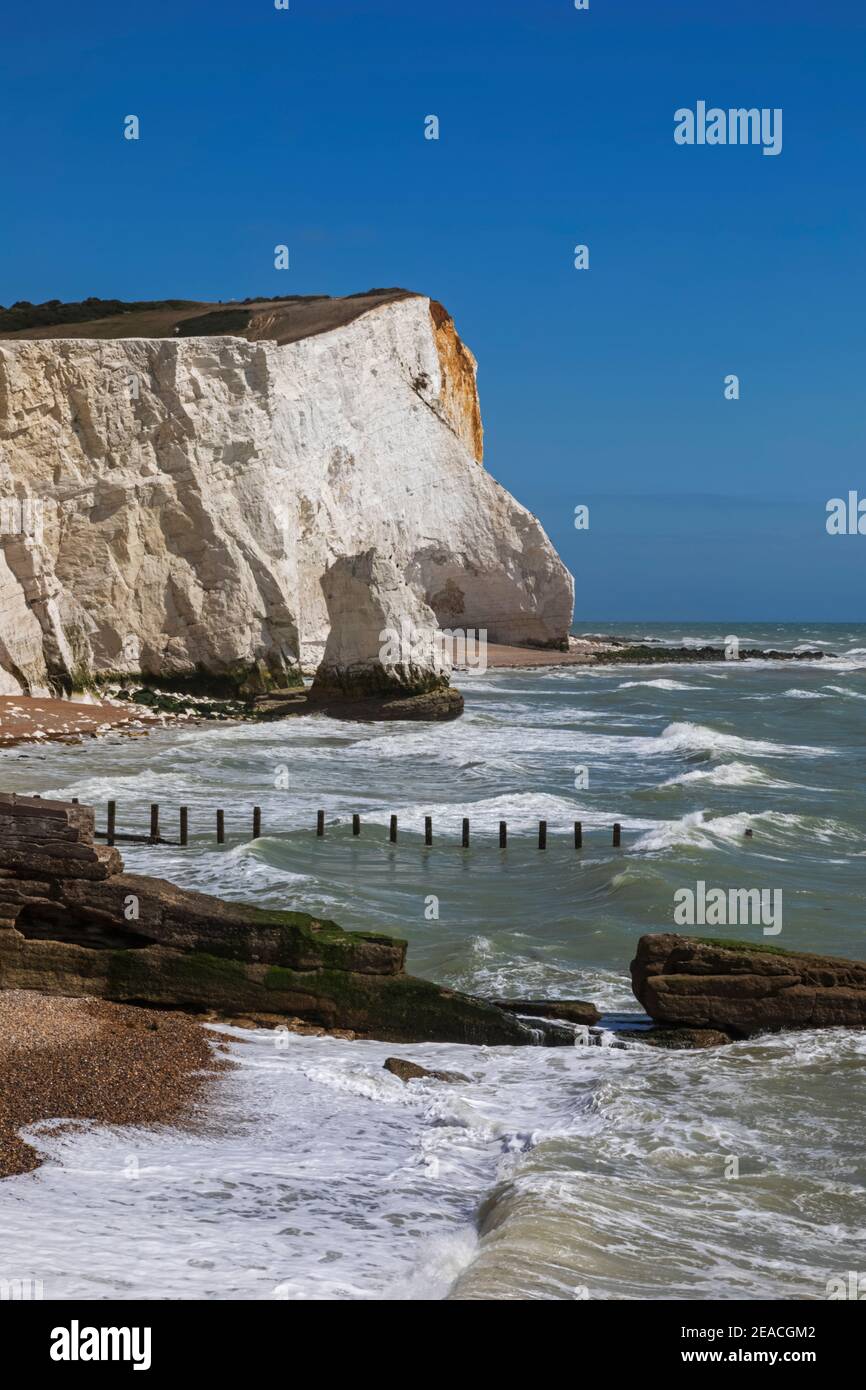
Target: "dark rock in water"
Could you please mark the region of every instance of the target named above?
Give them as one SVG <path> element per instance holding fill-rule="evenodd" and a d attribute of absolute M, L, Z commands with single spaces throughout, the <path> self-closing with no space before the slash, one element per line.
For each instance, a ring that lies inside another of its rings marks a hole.
<path fill-rule="evenodd" d="M 666 934 L 643 935 L 631 966 L 633 993 L 656 1022 L 681 1027 L 721 1030 L 735 1037 L 747 1037 L 762 1031 L 833 1026 L 866 1027 L 866 962 L 796 952 L 772 945 Z"/>
<path fill-rule="evenodd" d="M 577 1024 L 591 1026 L 596 1025 L 602 1017 L 601 1013 L 592 1003 L 578 1000 L 549 999 L 491 999 L 490 1002 L 499 1008 L 522 1016 L 560 1019 Z"/>
<path fill-rule="evenodd" d="M 415 1079 L 427 1078 L 449 1083 L 468 1082 L 469 1078 L 460 1073 L 427 1069 L 406 1059 L 394 1057 L 390 1057 L 383 1063 L 385 1069 L 396 1076 L 405 1083 Z"/>
<path fill-rule="evenodd" d="M 488 1002 L 404 974 L 406 943 L 381 934 L 343 931 L 337 924 L 300 912 L 261 909 L 182 889 L 162 879 L 125 873 L 118 850 L 94 845 L 94 810 L 75 804 L 0 794 L 0 988 L 34 989 L 50 994 L 97 997 L 237 1017 L 286 1015 L 304 1022 L 386 1040 L 530 1045 L 536 1040 L 528 1027 Z"/>
<path fill-rule="evenodd" d="M 305 713 L 323 713 L 332 717 L 364 721 L 413 720 L 433 721 L 450 720 L 460 716 L 464 708 L 463 695 L 451 686 L 396 698 L 384 697 L 356 698 L 333 693 L 310 692 Z"/>
<path fill-rule="evenodd" d="M 631 1041 L 635 1041 L 652 1046 L 672 1050 L 692 1050 L 708 1048 L 729 1044 L 733 1039 L 728 1033 L 716 1029 L 678 1028 L 653 1028 L 640 1032 L 625 1032 L 617 1033 L 616 1037 Z"/>
<path fill-rule="evenodd" d="M 538 1016 L 534 1016 L 525 1020 L 525 1026 L 531 1029 L 537 1036 L 542 1046 L 574 1046 L 579 1036 L 575 1026 L 559 1020 Z"/>
<path fill-rule="evenodd" d="M 716 662 L 731 660 L 745 661 L 750 660 L 803 661 L 834 659 L 836 654 L 816 649 L 807 649 L 796 651 L 741 647 L 736 658 L 728 657 L 725 648 L 708 644 L 697 647 L 687 647 L 680 645 L 665 646 L 636 641 L 632 642 L 619 639 L 603 639 L 617 643 L 613 650 L 601 650 L 592 657 L 596 664 L 653 664 Z"/>

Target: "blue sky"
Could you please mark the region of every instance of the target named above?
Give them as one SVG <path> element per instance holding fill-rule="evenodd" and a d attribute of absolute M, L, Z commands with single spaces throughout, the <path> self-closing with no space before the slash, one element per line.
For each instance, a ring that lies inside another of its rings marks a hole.
<path fill-rule="evenodd" d="M 0 63 L 5 205 L 0 236 L 0 300 L 99 297 L 225 299 L 259 293 L 343 293 L 400 284 L 443 300 L 478 359 L 489 469 L 540 517 L 578 580 L 577 620 L 864 620 L 866 537 L 828 537 L 824 525 L 826 500 L 866 486 L 864 325 L 866 12 L 855 2 L 595 0 L 582 12 L 569 0 L 357 0 L 291 0 L 288 12 L 265 0 L 47 4 L 7 12 Z M 766 158 L 757 147 L 682 147 L 673 142 L 675 109 L 708 105 L 783 108 L 783 152 Z M 590 505 L 590 530 L 576 533 L 571 521 L 576 503 Z M 274 244 L 290 246 L 291 270 L 273 269 Z M 573 269 L 574 244 L 589 244 L 590 270 Z M 123 140 L 123 118 L 140 117 L 140 141 Z M 726 374 L 740 376 L 740 400 L 723 399 Z M 426 115 L 440 117 L 440 140 L 424 140 Z"/>

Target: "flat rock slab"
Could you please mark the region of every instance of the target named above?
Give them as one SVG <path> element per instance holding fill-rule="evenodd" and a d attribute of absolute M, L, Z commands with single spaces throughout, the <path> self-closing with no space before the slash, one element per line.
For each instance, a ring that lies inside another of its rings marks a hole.
<path fill-rule="evenodd" d="M 786 950 L 774 945 L 664 934 L 643 935 L 631 965 L 632 985 L 636 997 L 656 1023 L 702 1029 L 717 1029 L 736 1037 L 747 1037 L 759 1032 L 834 1026 L 866 1027 L 866 962 Z"/>
<path fill-rule="evenodd" d="M 578 1000 L 558 999 L 493 999 L 489 1002 L 504 1010 L 521 1016 L 558 1019 L 581 1025 L 592 1026 L 597 1025 L 602 1016 L 596 1006 L 590 1002 Z"/>

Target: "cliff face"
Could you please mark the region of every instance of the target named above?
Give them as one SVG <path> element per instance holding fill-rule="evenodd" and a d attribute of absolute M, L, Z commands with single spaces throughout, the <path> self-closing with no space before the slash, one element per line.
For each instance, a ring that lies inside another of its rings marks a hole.
<path fill-rule="evenodd" d="M 482 437 L 473 359 L 444 310 L 421 295 L 371 300 L 372 307 L 330 328 L 324 301 L 323 325 L 292 341 L 288 310 L 253 316 L 244 337 L 8 339 L 0 342 L 0 504 L 14 497 L 30 502 L 29 526 L 10 528 L 8 508 L 0 542 L 0 693 L 39 692 L 60 678 L 77 683 L 94 674 L 125 673 L 178 678 L 200 672 L 234 681 L 291 682 L 300 655 L 308 666 L 320 658 L 330 626 L 320 578 L 335 559 L 372 548 L 391 560 L 446 628 L 487 628 L 490 641 L 550 644 L 564 639 L 572 616 L 572 582 L 537 521 L 494 482 L 480 463 Z"/>

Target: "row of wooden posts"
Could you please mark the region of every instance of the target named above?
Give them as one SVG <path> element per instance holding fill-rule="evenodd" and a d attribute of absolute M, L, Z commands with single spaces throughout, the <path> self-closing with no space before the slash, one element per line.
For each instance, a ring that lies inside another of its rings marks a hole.
<path fill-rule="evenodd" d="M 175 841 L 163 839 L 160 832 L 160 805 L 150 804 L 150 834 L 145 836 L 119 833 L 116 828 L 116 801 L 109 801 L 107 805 L 107 824 L 105 832 L 97 832 L 110 846 L 119 841 L 140 843 L 188 845 L 189 828 L 188 807 L 182 806 L 179 810 L 179 839 Z M 225 843 L 225 810 L 216 809 L 216 843 Z M 254 807 L 252 818 L 252 839 L 260 838 L 262 829 L 261 807 Z M 433 817 L 427 815 L 424 820 L 424 842 L 427 847 L 433 845 Z M 538 849 L 546 849 L 548 824 L 547 820 L 539 820 L 538 825 Z M 580 849 L 583 844 L 583 830 L 581 821 L 575 821 L 573 825 L 574 847 Z M 398 817 L 391 814 L 389 825 L 389 842 L 398 843 Z M 470 844 L 470 819 L 462 818 L 462 848 L 468 848 Z M 318 810 L 316 822 L 316 836 L 321 839 L 325 834 L 325 810 Z M 499 848 L 507 848 L 507 821 L 499 820 Z M 617 822 L 612 825 L 612 846 L 617 849 L 621 844 L 621 825 Z M 357 838 L 361 832 L 361 816 L 355 813 L 352 817 L 352 835 Z"/>

